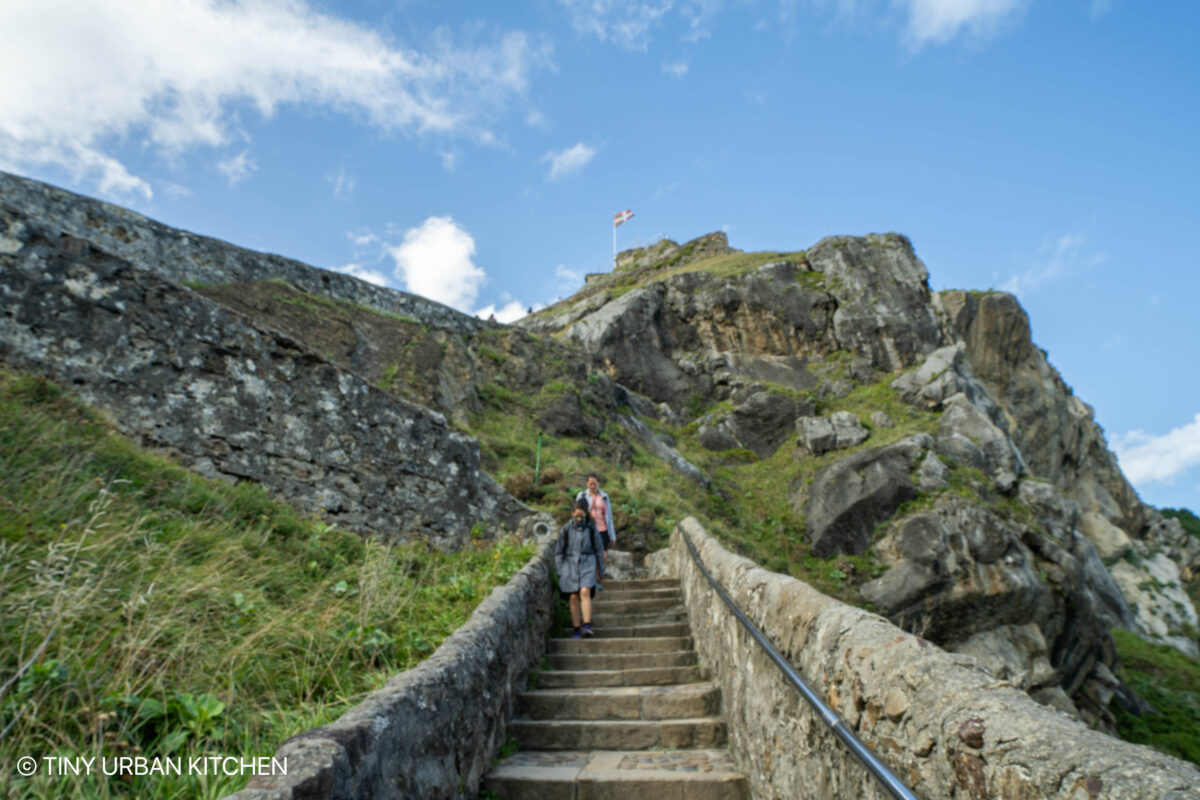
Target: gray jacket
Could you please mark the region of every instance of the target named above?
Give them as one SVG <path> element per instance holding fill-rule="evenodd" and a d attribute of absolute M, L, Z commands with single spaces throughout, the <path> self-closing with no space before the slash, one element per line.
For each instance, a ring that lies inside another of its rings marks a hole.
<path fill-rule="evenodd" d="M 603 563 L 600 559 L 600 555 L 603 551 L 603 542 L 591 519 L 584 519 L 582 523 L 577 523 L 572 519 L 563 526 L 557 539 L 555 551 L 555 566 L 559 579 L 559 590 L 568 594 L 576 592 L 583 588 L 593 588 L 596 583 L 597 566 Z"/>

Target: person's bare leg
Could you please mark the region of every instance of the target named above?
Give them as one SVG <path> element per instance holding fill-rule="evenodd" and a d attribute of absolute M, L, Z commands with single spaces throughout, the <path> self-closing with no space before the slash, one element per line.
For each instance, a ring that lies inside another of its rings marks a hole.
<path fill-rule="evenodd" d="M 580 617 L 580 592 L 569 594 L 569 608 L 574 628 L 578 628 L 581 626 Z M 590 617 L 590 599 L 587 605 L 587 610 L 586 614 Z M 587 591 L 586 589 L 581 591 Z"/>
<path fill-rule="evenodd" d="M 582 617 L 584 624 L 590 624 L 591 620 L 591 589 L 586 587 L 580 589 L 580 604 L 582 608 Z"/>

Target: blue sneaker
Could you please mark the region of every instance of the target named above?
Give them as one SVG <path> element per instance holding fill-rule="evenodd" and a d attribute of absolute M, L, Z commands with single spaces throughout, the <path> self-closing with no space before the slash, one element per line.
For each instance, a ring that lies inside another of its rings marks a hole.
<path fill-rule="evenodd" d="M 581 638 L 581 629 L 577 627 L 573 629 L 572 639 L 577 639 Z"/>
<path fill-rule="evenodd" d="M 594 632 L 590 623 L 585 623 L 582 628 L 582 635 L 585 637 L 590 637 L 594 636 Z"/>

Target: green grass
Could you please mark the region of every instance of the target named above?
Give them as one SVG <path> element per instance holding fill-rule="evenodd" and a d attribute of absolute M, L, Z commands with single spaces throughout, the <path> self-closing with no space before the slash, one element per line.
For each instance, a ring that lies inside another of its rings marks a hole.
<path fill-rule="evenodd" d="M 420 321 L 409 315 L 403 315 L 387 312 L 368 306 L 361 305 L 348 300 L 313 293 L 299 289 L 285 282 L 281 282 L 283 286 L 290 290 L 287 294 L 277 296 L 276 300 L 282 304 L 301 307 L 313 312 L 323 319 L 323 310 L 327 309 L 341 312 L 368 313 L 391 321 L 412 325 L 421 325 Z M 203 284 L 192 288 L 204 288 Z"/>
<path fill-rule="evenodd" d="M 1139 717 L 1127 714 L 1114 706 L 1121 738 L 1132 742 L 1149 745 L 1165 753 L 1200 764 L 1200 663 L 1169 646 L 1150 643 L 1127 631 L 1114 629 L 1113 634 L 1121 664 L 1119 676 L 1161 713 Z"/>
<path fill-rule="evenodd" d="M 285 737 L 333 720 L 393 674 L 419 663 L 462 623 L 489 591 L 527 563 L 533 551 L 508 539 L 445 555 L 418 542 L 389 547 L 331 527 L 274 502 L 258 487 L 210 482 L 140 450 L 49 383 L 0 371 L 0 605 L 0 675 L 21 677 L 0 695 L 0 764 L 14 764 L 18 756 L 270 755 Z M 0 795 L 15 797 L 217 797 L 240 788 L 245 777 L 19 778 L 8 769 L 0 778 Z"/>

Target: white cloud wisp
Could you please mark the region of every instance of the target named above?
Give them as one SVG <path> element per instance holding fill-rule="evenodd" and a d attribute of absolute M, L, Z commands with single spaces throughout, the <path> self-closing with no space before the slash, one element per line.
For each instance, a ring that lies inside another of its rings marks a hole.
<path fill-rule="evenodd" d="M 332 271 L 346 274 L 375 285 L 388 288 L 392 288 L 392 282 L 381 272 L 364 267 L 356 263 L 351 263 L 341 266 L 335 266 L 328 268 Z"/>
<path fill-rule="evenodd" d="M 978 41 L 990 38 L 1019 15 L 1029 0 L 901 0 L 907 11 L 907 25 L 904 37 L 915 51 L 926 44 L 944 44 L 964 33 Z"/>
<path fill-rule="evenodd" d="M 1088 236 L 1079 233 L 1064 235 L 1043 244 L 1034 257 L 1034 266 L 1019 275 L 1012 275 L 999 289 L 1020 296 L 1026 296 L 1044 284 L 1060 278 L 1082 274 L 1104 263 L 1108 258 L 1102 253 L 1090 252 L 1087 248 Z"/>
<path fill-rule="evenodd" d="M 542 162 L 549 162 L 550 168 L 547 180 L 556 181 L 580 170 L 589 163 L 596 154 L 597 150 L 581 142 L 559 152 L 549 152 L 542 158 Z"/>
<path fill-rule="evenodd" d="M 1185 471 L 1200 464 L 1200 412 L 1192 422 L 1157 437 L 1152 436 L 1139 429 L 1114 438 L 1114 446 L 1122 469 L 1130 481 L 1136 485 L 1155 482 L 1169 482 Z"/>
<path fill-rule="evenodd" d="M 239 130 L 239 112 L 250 108 L 266 119 L 285 103 L 315 106 L 358 117 L 382 129 L 413 133 L 460 133 L 477 131 L 487 117 L 526 90 L 531 70 L 548 59 L 548 51 L 518 31 L 498 34 L 482 44 L 456 45 L 445 31 L 434 34 L 422 53 L 397 47 L 369 28 L 318 11 L 300 0 L 40 0 L 0 4 L 0 95 L 0 161 L 16 165 L 58 165 L 96 184 L 105 193 L 152 195 L 150 184 L 110 154 L 116 144 L 141 141 L 169 157 L 196 146 L 217 147 L 228 143 Z"/>

